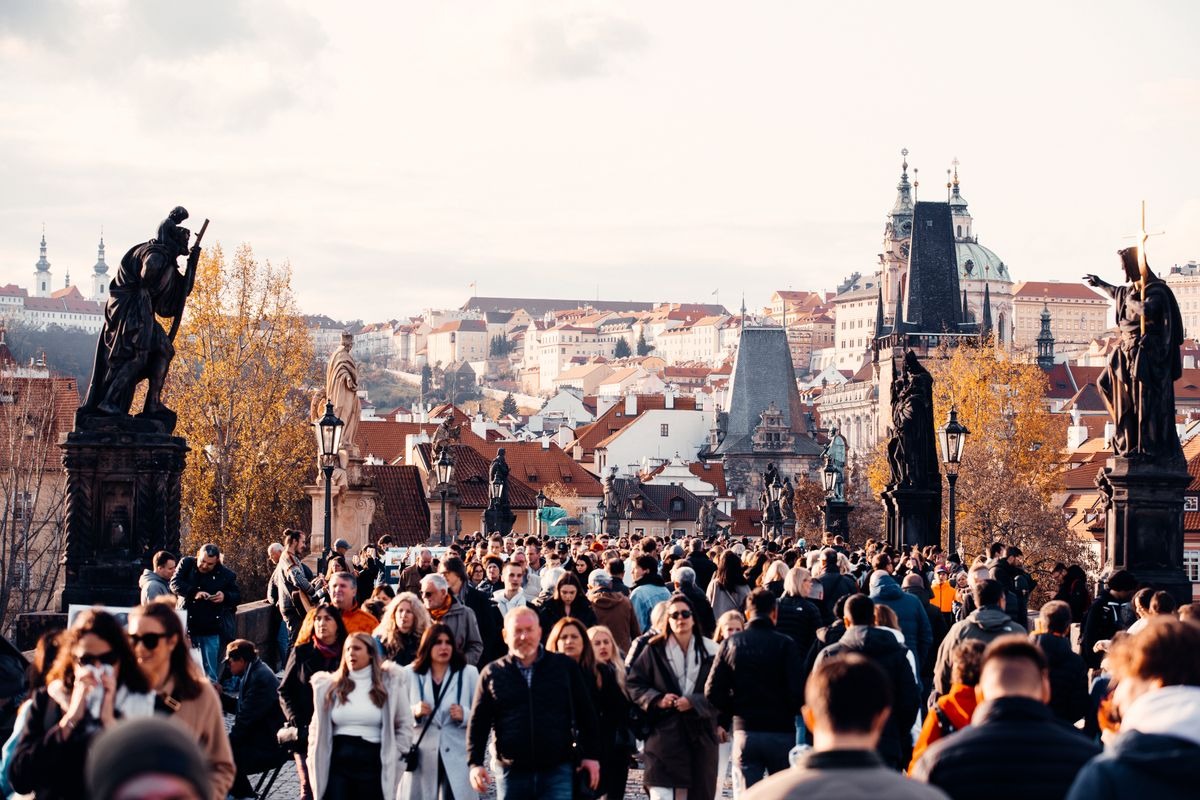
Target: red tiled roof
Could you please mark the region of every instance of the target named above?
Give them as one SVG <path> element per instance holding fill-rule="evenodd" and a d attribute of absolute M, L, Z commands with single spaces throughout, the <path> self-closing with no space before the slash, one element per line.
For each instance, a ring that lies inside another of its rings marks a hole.
<path fill-rule="evenodd" d="M 77 293 L 73 296 L 69 295 L 58 297 L 27 297 L 24 302 L 26 310 L 67 313 L 93 314 L 98 315 L 102 314 L 103 308 L 100 303 L 82 298 Z"/>
<path fill-rule="evenodd" d="M 1107 303 L 1110 299 L 1081 283 L 1065 283 L 1045 281 L 1026 281 L 1017 285 L 1014 290 L 1014 298 L 1027 299 L 1066 299 L 1087 300 Z"/>
<path fill-rule="evenodd" d="M 52 471 L 62 470 L 62 455 L 57 445 L 60 435 L 73 430 L 75 410 L 81 405 L 76 379 L 58 376 L 44 377 L 0 377 L 0 394 L 8 396 L 0 406 L 0 467 L 19 465 L 18 469 L 28 469 L 30 460 L 42 459 L 46 468 Z M 38 435 L 31 438 L 26 435 L 27 426 L 31 421 L 39 430 Z"/>
<path fill-rule="evenodd" d="M 624 398 L 620 398 L 616 403 L 605 411 L 595 422 L 577 429 L 574 445 L 582 447 L 584 456 L 590 456 L 600 443 L 622 429 L 646 410 L 665 409 L 665 397 L 661 395 L 637 395 L 637 410 L 635 415 L 626 415 Z M 675 409 L 686 410 L 696 410 L 696 401 L 692 397 L 675 397 L 674 402 Z"/>
<path fill-rule="evenodd" d="M 28 293 L 26 289 L 22 288 L 10 283 L 0 287 L 0 295 L 20 297 L 28 297 Z"/>
<path fill-rule="evenodd" d="M 489 461 L 494 458 L 498 449 L 504 446 L 506 459 L 510 469 L 510 478 L 516 477 L 536 492 L 553 483 L 559 483 L 576 491 L 580 497 L 599 497 L 603 495 L 603 490 L 598 479 L 553 442 L 547 448 L 543 448 L 541 442 L 500 441 L 483 443 L 474 448 Z"/>
<path fill-rule="evenodd" d="M 1062 478 L 1062 486 L 1067 490 L 1095 490 L 1095 477 L 1105 465 L 1105 459 L 1094 459 L 1067 471 Z"/>
<path fill-rule="evenodd" d="M 392 464 L 404 456 L 406 437 L 411 434 L 425 433 L 432 438 L 438 426 L 436 423 L 416 423 L 396 422 L 391 419 L 384 420 L 365 420 L 359 423 L 357 445 L 362 456 L 370 455 L 383 461 L 388 464 Z M 480 438 L 470 431 L 468 426 L 464 426 L 461 431 L 461 441 L 468 443 L 480 442 Z"/>
<path fill-rule="evenodd" d="M 713 484 L 719 496 L 727 496 L 727 491 L 723 463 L 693 462 L 688 465 L 691 472 L 700 479 L 708 483 Z"/>
<path fill-rule="evenodd" d="M 1107 410 L 1099 391 L 1094 384 L 1089 383 L 1082 386 L 1079 390 L 1064 407 L 1063 411 L 1079 410 L 1081 412 L 1098 412 Z"/>
<path fill-rule="evenodd" d="M 486 333 L 487 328 L 486 323 L 482 320 L 453 320 L 442 325 L 430 333 L 432 335 L 447 332 L 459 331 L 468 332 L 481 332 Z"/>
<path fill-rule="evenodd" d="M 420 470 L 415 466 L 407 465 L 363 466 L 364 475 L 372 480 L 381 500 L 381 506 L 372 525 L 372 532 L 376 539 L 383 534 L 390 534 L 400 546 L 412 546 L 424 543 L 429 538 L 431 521 Z"/>
<path fill-rule="evenodd" d="M 453 446 L 452 452 L 454 464 L 453 481 L 461 499 L 460 507 L 470 509 L 486 509 L 490 501 L 489 483 L 490 459 L 486 459 L 472 446 L 460 444 Z M 510 464 L 508 491 L 510 507 L 514 510 L 536 509 L 536 491 L 532 489 L 519 477 Z M 431 444 L 424 443 L 418 446 L 417 456 L 426 472 L 431 459 Z"/>
<path fill-rule="evenodd" d="M 762 510 L 748 509 L 732 509 L 733 520 L 732 531 L 733 536 L 756 536 L 761 535 L 762 525 Z"/>

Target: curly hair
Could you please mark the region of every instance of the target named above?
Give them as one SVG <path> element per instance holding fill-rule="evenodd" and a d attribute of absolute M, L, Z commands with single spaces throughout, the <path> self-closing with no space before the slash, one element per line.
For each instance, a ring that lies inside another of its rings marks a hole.
<path fill-rule="evenodd" d="M 430 615 L 418 596 L 411 592 L 401 592 L 388 603 L 384 611 L 379 624 L 372 633 L 378 639 L 387 657 L 391 658 L 404 647 L 403 636 L 396 618 L 396 613 L 400 603 L 408 602 L 414 615 L 413 628 L 407 636 L 413 637 L 418 643 L 432 622 Z"/>

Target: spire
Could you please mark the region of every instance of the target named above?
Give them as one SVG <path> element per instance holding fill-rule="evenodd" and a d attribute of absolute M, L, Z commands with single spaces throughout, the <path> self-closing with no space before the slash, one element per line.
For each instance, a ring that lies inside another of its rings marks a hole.
<path fill-rule="evenodd" d="M 65 273 L 64 284 L 64 288 L 69 288 L 71 284 L 70 285 L 70 280 L 69 267 Z"/>
<path fill-rule="evenodd" d="M 105 246 L 103 238 L 103 233 L 101 230 L 101 235 L 98 247 L 98 259 L 94 267 L 95 274 L 100 275 L 107 274 L 107 265 L 105 261 Z"/>
<path fill-rule="evenodd" d="M 1053 366 L 1055 342 L 1051 328 L 1051 317 L 1047 303 L 1044 302 L 1040 317 L 1041 323 L 1041 329 L 1037 338 L 1037 363 L 1043 370 L 1048 370 Z"/>
<path fill-rule="evenodd" d="M 881 338 L 884 334 L 884 304 L 882 286 L 881 281 L 878 294 L 876 318 L 874 332 L 875 339 Z"/>
<path fill-rule="evenodd" d="M 896 312 L 892 330 L 897 333 L 902 333 L 904 329 L 905 280 L 903 276 L 898 285 Z"/>
<path fill-rule="evenodd" d="M 949 202 L 953 209 L 962 208 L 962 214 L 966 212 L 967 201 L 962 196 L 960 192 L 960 185 L 958 173 L 959 160 L 955 157 L 952 162 L 953 169 L 948 171 L 948 175 L 952 176 L 950 181 L 947 185 L 949 190 Z"/>
<path fill-rule="evenodd" d="M 901 152 L 902 158 L 902 172 L 897 187 L 897 196 L 896 201 L 890 214 L 893 227 L 899 230 L 899 223 L 905 218 L 911 219 L 913 209 L 912 186 L 909 181 L 908 175 L 907 148 L 903 148 Z"/>
<path fill-rule="evenodd" d="M 746 313 L 746 309 L 744 295 L 743 291 L 740 312 L 740 328 L 743 332 L 745 328 Z"/>
<path fill-rule="evenodd" d="M 50 264 L 47 259 L 47 244 L 45 236 L 44 223 L 40 246 L 40 256 L 38 261 L 35 266 L 38 272 L 46 272 L 50 270 Z"/>
<path fill-rule="evenodd" d="M 982 317 L 982 321 L 981 334 L 986 336 L 992 333 L 993 325 L 990 301 L 990 283 L 985 283 Z"/>
<path fill-rule="evenodd" d="M 962 294 L 962 322 L 970 322 L 967 293 L 967 289 L 963 289 Z"/>

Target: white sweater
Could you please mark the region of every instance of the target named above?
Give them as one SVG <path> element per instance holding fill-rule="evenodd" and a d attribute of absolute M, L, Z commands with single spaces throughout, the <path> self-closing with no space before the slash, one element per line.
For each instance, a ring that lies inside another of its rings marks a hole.
<path fill-rule="evenodd" d="M 354 736 L 372 743 L 380 743 L 383 720 L 383 711 L 372 702 L 369 694 L 371 687 L 371 669 L 369 665 L 359 670 L 353 670 L 349 673 L 354 685 L 345 702 L 335 702 L 330 714 L 334 736 Z"/>

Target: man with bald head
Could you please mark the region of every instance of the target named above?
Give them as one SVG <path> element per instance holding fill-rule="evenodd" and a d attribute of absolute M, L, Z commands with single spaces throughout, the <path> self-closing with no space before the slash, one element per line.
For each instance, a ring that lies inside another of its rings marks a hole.
<path fill-rule="evenodd" d="M 592 790 L 598 787 L 600 774 L 596 716 L 582 670 L 571 657 L 546 651 L 541 644 L 541 628 L 537 613 L 527 605 L 510 609 L 504 621 L 504 638 L 510 652 L 482 668 L 467 729 L 469 776 L 474 790 L 486 795 L 493 779 L 487 767 L 489 734 L 495 733 L 495 754 L 501 766 L 495 778 L 499 800 L 535 799 L 571 800 L 573 787 L 573 730 L 578 731 L 575 743 L 582 758 L 578 769 L 585 773 Z"/>
<path fill-rule="evenodd" d="M 913 767 L 912 777 L 937 786 L 955 799 L 994 800 L 1064 798 L 1081 767 L 1101 751 L 1100 747 L 1057 719 L 1047 704 L 1051 695 L 1047 662 L 1042 650 L 1023 635 L 1008 635 L 996 639 L 985 649 L 978 686 L 981 702 L 974 713 L 972 725 L 932 745 Z"/>

